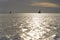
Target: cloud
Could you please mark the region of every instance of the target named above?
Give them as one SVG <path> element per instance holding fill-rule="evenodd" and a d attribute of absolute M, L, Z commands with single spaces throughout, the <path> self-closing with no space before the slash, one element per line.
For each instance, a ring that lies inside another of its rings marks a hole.
<path fill-rule="evenodd" d="M 58 8 L 60 8 L 60 5 L 55 3 L 45 2 L 35 2 L 31 4 L 31 6 L 35 6 L 46 7 Z"/>

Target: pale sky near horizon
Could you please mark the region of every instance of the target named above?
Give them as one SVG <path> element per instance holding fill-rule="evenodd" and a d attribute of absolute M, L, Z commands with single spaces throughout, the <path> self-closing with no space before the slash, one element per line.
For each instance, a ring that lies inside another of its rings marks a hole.
<path fill-rule="evenodd" d="M 28 13 L 35 13 L 39 11 L 40 9 L 41 11 L 41 12 L 45 13 L 49 12 L 47 13 L 60 13 L 60 0 L 0 0 L 0 12 L 9 12 L 11 10 L 13 12 Z"/>

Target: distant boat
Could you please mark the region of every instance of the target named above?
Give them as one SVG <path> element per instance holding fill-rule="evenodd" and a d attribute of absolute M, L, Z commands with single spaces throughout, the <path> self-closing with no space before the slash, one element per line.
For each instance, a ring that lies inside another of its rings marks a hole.
<path fill-rule="evenodd" d="M 38 12 L 39 13 L 41 13 L 40 9 Z"/>
<path fill-rule="evenodd" d="M 10 11 L 9 13 L 11 14 L 13 12 Z"/>

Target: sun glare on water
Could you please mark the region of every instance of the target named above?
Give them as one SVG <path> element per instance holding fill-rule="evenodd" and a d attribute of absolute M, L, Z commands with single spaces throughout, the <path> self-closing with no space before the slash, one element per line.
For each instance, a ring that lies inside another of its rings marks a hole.
<path fill-rule="evenodd" d="M 29 22 L 27 21 L 26 21 L 28 24 L 29 25 L 24 28 L 22 28 L 22 32 L 23 32 L 21 35 L 22 38 L 24 38 L 24 40 L 41 40 L 45 38 L 44 34 L 46 34 L 46 29 L 47 28 L 45 28 L 41 26 L 41 21 L 42 21 L 39 17 L 41 16 L 39 16 L 35 14 L 30 17 L 32 17 L 31 21 L 29 18 Z M 47 30 L 51 31 L 50 30 L 50 29 L 47 29 Z"/>
<path fill-rule="evenodd" d="M 60 19 L 57 17 L 60 17 L 60 15 L 58 16 L 54 15 L 54 16 L 51 14 L 52 15 L 48 14 L 43 13 L 45 14 L 41 13 L 43 14 L 35 13 L 29 13 L 31 14 L 27 13 L 22 13 L 24 14 L 20 13 L 22 14 L 19 13 L 17 14 L 0 14 L 0 20 L 1 18 L 0 23 L 0 27 L 1 25 L 0 29 L 1 33 L 0 31 L 0 36 L 1 40 L 5 40 L 5 38 L 12 40 L 53 40 L 56 35 L 57 31 L 56 31 L 58 26 L 59 28 L 60 26 L 60 21 L 59 23 Z M 55 17 L 56 17 L 56 18 L 55 19 Z M 59 30 L 59 29 L 58 28 L 58 30 Z"/>

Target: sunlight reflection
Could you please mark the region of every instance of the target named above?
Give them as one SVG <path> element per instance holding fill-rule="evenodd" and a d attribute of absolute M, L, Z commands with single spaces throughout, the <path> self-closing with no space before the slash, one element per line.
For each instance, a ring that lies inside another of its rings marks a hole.
<path fill-rule="evenodd" d="M 22 29 L 22 31 L 24 31 L 26 32 L 23 32 L 24 33 L 20 36 L 23 38 L 25 39 L 23 40 L 37 40 L 41 38 L 44 38 L 43 34 L 47 32 L 43 31 L 45 29 L 42 27 L 40 27 L 40 23 L 38 22 L 42 22 L 41 21 L 38 15 L 34 14 L 33 16 L 32 14 L 32 20 L 31 18 L 30 23 L 27 27 L 29 26 L 32 27 L 29 32 L 26 33 L 27 32 L 25 30 L 29 30 L 27 29 Z M 31 24 L 33 25 L 30 25 Z"/>
<path fill-rule="evenodd" d="M 56 21 L 57 20 L 57 18 L 55 18 L 55 16 L 52 15 L 53 16 L 45 14 L 42 15 L 42 14 L 35 13 L 35 14 L 34 13 L 33 14 L 32 13 L 30 14 L 28 13 L 27 15 L 26 14 L 21 14 L 19 13 L 18 15 L 14 14 L 13 15 L 12 14 L 9 14 L 7 15 L 6 14 L 1 16 L 2 18 L 1 19 L 0 25 L 1 27 L 0 27 L 0 31 L 2 31 L 0 32 L 0 40 L 5 40 L 5 37 L 6 39 L 10 39 L 10 40 L 52 40 L 56 36 L 56 34 L 57 33 L 56 30 L 57 30 L 57 27 L 60 27 L 60 23 L 58 23 L 60 21 L 60 18 L 59 21 Z M 59 24 L 57 25 L 57 24 Z M 59 16 L 60 17 L 60 16 Z M 59 29 L 58 30 L 59 30 Z M 4 38 L 4 39 L 3 39 Z"/>

